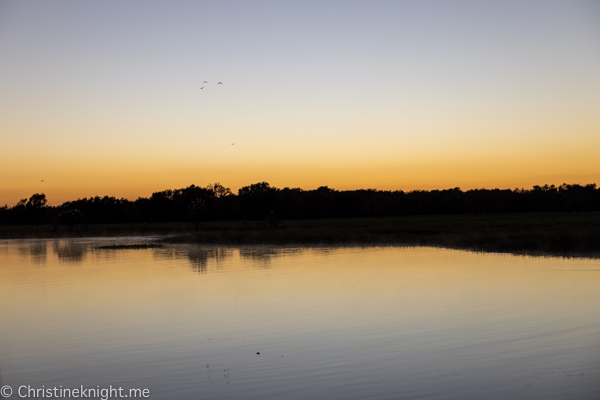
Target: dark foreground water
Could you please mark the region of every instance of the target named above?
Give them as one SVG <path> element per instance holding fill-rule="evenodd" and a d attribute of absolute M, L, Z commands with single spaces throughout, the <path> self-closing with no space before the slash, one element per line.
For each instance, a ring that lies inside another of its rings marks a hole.
<path fill-rule="evenodd" d="M 121 387 L 126 396 L 130 389 L 147 389 L 153 399 L 600 399 L 600 260 L 522 257 L 425 248 L 369 247 L 365 248 L 225 247 L 200 247 L 181 245 L 139 250 L 96 250 L 95 246 L 136 241 L 132 239 L 99 240 L 56 240 L 0 241 L 0 386 L 10 386 L 16 399 L 31 389 L 96 389 L 101 399 L 100 389 Z"/>

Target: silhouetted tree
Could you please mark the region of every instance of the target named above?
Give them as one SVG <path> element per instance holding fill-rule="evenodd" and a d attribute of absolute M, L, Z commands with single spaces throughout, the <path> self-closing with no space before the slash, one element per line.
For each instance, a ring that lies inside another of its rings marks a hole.
<path fill-rule="evenodd" d="M 65 226 L 67 230 L 73 231 L 75 227 L 79 224 L 83 223 L 85 219 L 85 215 L 81 210 L 77 209 L 71 209 L 69 210 L 65 210 L 58 213 L 57 219 L 58 223 Z"/>
<path fill-rule="evenodd" d="M 198 230 L 201 222 L 206 216 L 206 203 L 203 199 L 197 198 L 192 200 L 188 208 L 188 213 L 194 224 L 195 229 Z"/>
<path fill-rule="evenodd" d="M 523 212 L 571 212 L 600 211 L 600 189 L 594 184 L 537 185 L 530 189 L 474 189 L 466 191 L 456 188 L 440 190 L 386 191 L 367 189 L 348 191 L 338 191 L 325 186 L 312 190 L 293 188 L 278 189 L 263 181 L 240 188 L 236 195 L 218 182 L 202 187 L 192 185 L 185 188 L 155 192 L 148 198 L 139 198 L 134 201 L 107 196 L 99 196 L 74 200 L 55 207 L 50 207 L 44 194 L 36 193 L 28 199 L 22 199 L 12 207 L 0 207 L 0 224 L 35 224 L 51 221 L 50 216 L 61 214 L 63 223 L 68 218 L 64 211 L 79 210 L 86 218 L 86 223 L 120 223 L 162 221 L 189 221 L 191 217 L 197 227 L 201 220 L 218 219 L 269 220 L 271 213 L 280 219 L 382 216 L 429 214 L 469 214 Z M 65 222 L 69 226 L 76 226 Z"/>
<path fill-rule="evenodd" d="M 30 223 L 36 224 L 40 224 L 44 221 L 45 213 L 46 209 L 47 201 L 45 194 L 36 193 L 30 197 L 25 206 L 26 213 Z"/>
<path fill-rule="evenodd" d="M 213 184 L 209 184 L 206 189 L 210 192 L 211 192 L 213 197 L 216 198 L 220 198 L 231 195 L 232 193 L 230 189 L 230 188 L 225 187 L 218 182 Z"/>
<path fill-rule="evenodd" d="M 240 203 L 242 216 L 245 218 L 256 219 L 263 219 L 276 208 L 274 202 L 277 189 L 270 187 L 269 183 L 265 182 L 260 182 L 243 187 L 238 190 L 238 199 Z"/>

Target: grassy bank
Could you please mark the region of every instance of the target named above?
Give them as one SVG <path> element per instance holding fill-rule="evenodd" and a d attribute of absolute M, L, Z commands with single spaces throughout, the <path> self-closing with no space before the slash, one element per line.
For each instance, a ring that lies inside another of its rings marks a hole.
<path fill-rule="evenodd" d="M 170 235 L 160 240 L 165 242 L 239 245 L 254 244 L 273 244 L 277 245 L 294 244 L 312 245 L 317 244 L 391 244 L 436 246 L 477 251 L 600 257 L 600 213 L 561 214 L 553 213 L 530 214 L 414 216 L 382 218 L 330 219 L 285 221 L 276 229 L 269 229 L 267 223 L 259 221 L 245 222 L 209 222 L 202 224 L 200 230 L 195 231 L 191 224 L 180 223 L 143 225 L 135 224 L 96 225 L 76 228 L 72 231 L 45 226 L 0 226 L 0 238 L 63 237 L 157 235 Z"/>

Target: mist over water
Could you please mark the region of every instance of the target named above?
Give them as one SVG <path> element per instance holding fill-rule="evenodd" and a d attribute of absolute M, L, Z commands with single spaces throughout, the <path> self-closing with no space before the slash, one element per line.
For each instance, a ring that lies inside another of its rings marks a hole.
<path fill-rule="evenodd" d="M 116 386 L 149 389 L 152 399 L 365 399 L 568 399 L 595 399 L 600 397 L 600 260 L 527 257 L 424 248 L 376 247 L 220 247 L 176 245 L 148 249 L 102 250 L 96 247 L 113 244 L 140 243 L 135 239 L 21 240 L 0 241 L 0 383 L 16 389 L 22 385 L 71 388 Z"/>

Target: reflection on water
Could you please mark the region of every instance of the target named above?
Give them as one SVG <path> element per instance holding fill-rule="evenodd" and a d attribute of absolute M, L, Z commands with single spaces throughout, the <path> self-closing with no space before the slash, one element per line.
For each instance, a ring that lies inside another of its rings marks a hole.
<path fill-rule="evenodd" d="M 62 240 L 32 240 L 19 242 L 19 246 L 15 246 L 15 250 L 21 257 L 21 262 L 42 265 L 55 259 L 60 262 L 76 264 L 91 260 L 95 262 L 109 262 L 121 256 L 123 252 L 136 252 L 140 253 L 144 250 L 151 253 L 154 259 L 160 262 L 179 262 L 186 257 L 190 261 L 190 265 L 194 271 L 202 274 L 207 273 L 209 264 L 217 270 L 223 266 L 227 260 L 237 255 L 252 268 L 269 269 L 272 261 L 301 254 L 309 249 L 304 247 L 292 248 L 265 246 L 254 246 L 237 248 L 227 247 L 207 247 L 191 245 L 181 245 L 169 247 L 160 247 L 145 249 L 96 249 L 100 246 L 110 246 L 114 244 L 127 244 L 138 243 L 140 240 L 111 239 L 97 240 L 82 240 L 64 239 Z M 333 252 L 336 248 L 322 247 L 312 247 L 310 251 L 325 257 Z"/>
<path fill-rule="evenodd" d="M 209 260 L 213 263 L 217 269 L 224 264 L 225 261 L 233 256 L 233 250 L 228 248 L 205 248 L 194 246 L 189 246 L 187 249 L 187 256 L 191 264 L 194 271 L 201 273 L 206 273 Z"/>
<path fill-rule="evenodd" d="M 265 246 L 257 246 L 253 247 L 241 248 L 239 252 L 240 257 L 252 267 L 257 268 L 262 268 L 267 269 L 271 267 L 271 262 L 275 259 L 290 256 L 301 253 L 302 249 L 298 248 L 290 248 L 284 249 Z"/>
<path fill-rule="evenodd" d="M 150 249 L 98 250 L 99 245 L 140 243 L 135 239 L 0 241 L 0 369 L 2 384 L 70 387 L 107 385 L 150 389 L 152 399 L 262 399 L 267 398 L 392 399 L 595 399 L 600 398 L 600 261 L 594 260 L 520 257 L 423 248 L 363 248 L 219 247 L 176 245 Z"/>
<path fill-rule="evenodd" d="M 48 243 L 44 241 L 33 241 L 29 243 L 28 242 L 28 246 L 21 246 L 17 248 L 18 253 L 25 259 L 29 262 L 33 264 L 45 264 L 47 257 L 47 247 Z"/>
<path fill-rule="evenodd" d="M 207 248 L 196 246 L 188 245 L 168 248 L 161 248 L 153 249 L 153 258 L 159 262 L 179 262 L 183 259 L 188 259 L 192 270 L 198 273 L 203 274 L 207 273 L 209 266 L 213 267 L 218 270 L 226 260 L 232 257 L 234 253 L 232 249 L 224 247 L 215 247 Z"/>
<path fill-rule="evenodd" d="M 58 240 L 53 242 L 53 250 L 60 260 L 64 262 L 70 262 L 75 263 L 82 262 L 85 258 L 86 255 L 89 248 L 86 243 L 80 243 L 75 241 L 67 240 Z"/>

